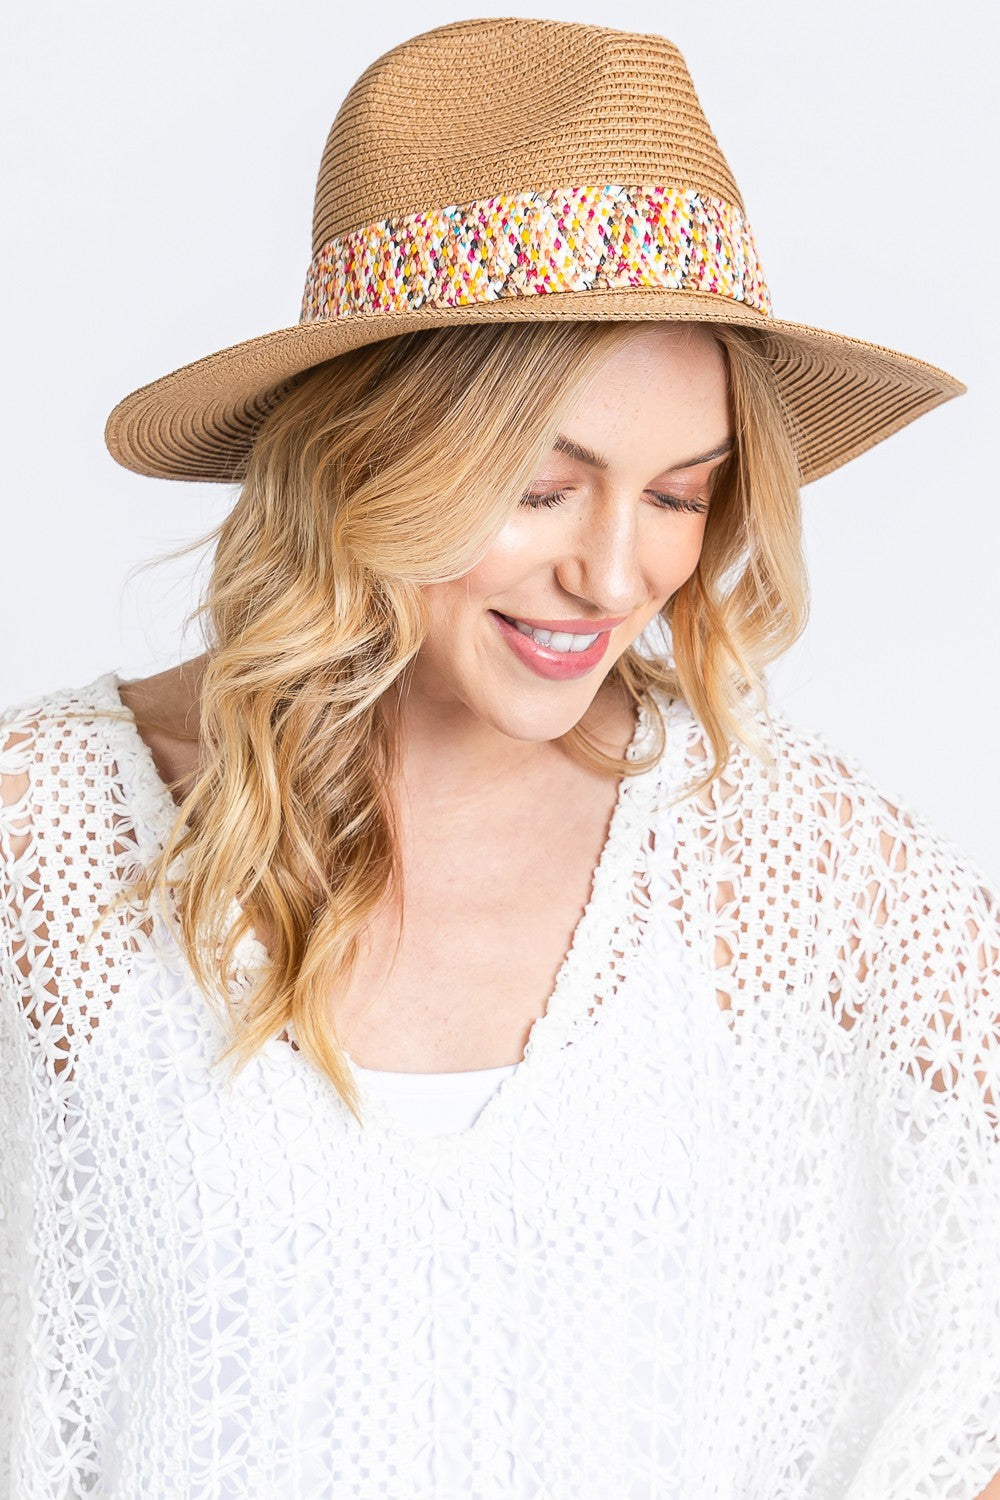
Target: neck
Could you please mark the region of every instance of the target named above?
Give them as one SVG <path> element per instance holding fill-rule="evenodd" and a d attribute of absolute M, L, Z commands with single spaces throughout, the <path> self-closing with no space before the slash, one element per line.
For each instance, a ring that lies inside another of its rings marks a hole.
<path fill-rule="evenodd" d="M 509 799 L 512 789 L 551 775 L 569 762 L 568 752 L 559 740 L 529 741 L 514 739 L 478 717 L 460 700 L 439 701 L 420 694 L 402 683 L 389 690 L 385 711 L 398 716 L 400 739 L 399 777 L 409 799 L 419 799 L 420 805 L 453 809 Z M 592 738 L 609 754 L 623 756 L 634 731 L 634 712 L 616 684 L 604 684 L 581 721 Z"/>

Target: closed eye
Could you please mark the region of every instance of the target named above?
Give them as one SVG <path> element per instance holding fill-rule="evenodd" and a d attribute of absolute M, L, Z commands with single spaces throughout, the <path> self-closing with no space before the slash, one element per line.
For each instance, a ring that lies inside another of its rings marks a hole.
<path fill-rule="evenodd" d="M 707 502 L 691 500 L 650 491 L 657 504 L 662 508 L 696 514 L 706 514 L 709 508 Z M 555 492 L 541 495 L 526 494 L 522 496 L 521 504 L 532 508 L 557 506 L 566 499 L 566 492 Z"/>

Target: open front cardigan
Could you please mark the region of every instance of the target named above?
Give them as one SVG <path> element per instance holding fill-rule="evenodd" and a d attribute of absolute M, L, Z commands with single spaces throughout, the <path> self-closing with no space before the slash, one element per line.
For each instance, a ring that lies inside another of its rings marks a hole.
<path fill-rule="evenodd" d="M 121 910 L 88 949 L 83 942 L 99 907 L 165 839 L 177 810 L 133 721 L 102 716 L 122 705 L 113 671 L 82 687 L 49 693 L 0 716 L 0 1064 L 0 1495 L 15 1500 L 244 1500 L 969 1500 L 1000 1470 L 1000 897 L 981 870 L 851 762 L 780 716 L 756 719 L 774 749 L 774 770 L 742 746 L 708 790 L 685 796 L 710 755 L 705 732 L 683 701 L 665 701 L 667 748 L 652 770 L 623 780 L 588 905 L 524 1057 L 467 1130 L 430 1138 L 408 1132 L 363 1088 L 364 1129 L 296 1045 L 292 1026 L 271 1040 L 236 1080 L 213 1062 L 227 1040 L 219 1018 L 195 986 L 166 910 L 150 923 Z M 231 1003 L 241 1005 L 267 955 L 251 935 L 240 946 Z M 641 715 L 630 754 L 642 750 L 651 726 Z"/>

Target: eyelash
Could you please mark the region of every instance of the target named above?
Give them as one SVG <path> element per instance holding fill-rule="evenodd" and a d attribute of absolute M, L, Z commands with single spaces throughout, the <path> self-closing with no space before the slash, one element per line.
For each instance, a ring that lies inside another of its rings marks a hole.
<path fill-rule="evenodd" d="M 662 508 L 682 512 L 698 514 L 705 514 L 709 507 L 703 502 L 686 500 L 650 491 Z M 563 502 L 566 498 L 566 491 L 540 495 L 523 495 L 521 503 L 531 508 L 546 507 L 553 507 Z"/>

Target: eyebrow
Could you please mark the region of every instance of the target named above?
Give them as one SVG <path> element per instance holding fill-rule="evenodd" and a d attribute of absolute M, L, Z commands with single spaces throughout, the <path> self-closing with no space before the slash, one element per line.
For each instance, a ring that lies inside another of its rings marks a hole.
<path fill-rule="evenodd" d="M 582 445 L 578 444 L 559 434 L 553 445 L 554 450 L 562 453 L 588 466 L 607 471 L 610 465 L 607 459 Z M 732 437 L 728 438 L 708 452 L 692 457 L 673 466 L 663 472 L 673 472 L 677 470 L 692 467 L 724 456 L 732 450 L 734 441 Z"/>

